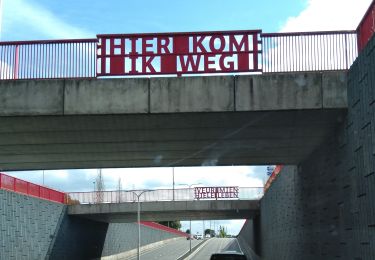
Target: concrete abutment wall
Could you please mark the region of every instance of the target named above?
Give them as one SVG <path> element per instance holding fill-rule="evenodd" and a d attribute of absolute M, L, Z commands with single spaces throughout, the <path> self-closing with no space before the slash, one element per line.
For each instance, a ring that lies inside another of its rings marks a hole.
<path fill-rule="evenodd" d="M 262 259 L 375 259 L 375 109 L 375 38 L 373 38 L 351 68 L 348 74 L 348 111 L 346 119 L 339 125 L 334 135 L 323 144 L 307 159 L 297 166 L 285 167 L 277 179 L 265 195 L 261 202 L 261 234 L 260 238 Z"/>
<path fill-rule="evenodd" d="M 61 204 L 24 195 L 0 189 L 0 259 L 89 259 L 101 257 L 101 255 L 108 224 L 71 217 L 66 214 L 66 205 Z"/>

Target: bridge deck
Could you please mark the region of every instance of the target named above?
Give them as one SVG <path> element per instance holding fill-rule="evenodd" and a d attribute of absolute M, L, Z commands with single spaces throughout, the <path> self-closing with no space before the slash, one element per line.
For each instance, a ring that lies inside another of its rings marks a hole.
<path fill-rule="evenodd" d="M 326 72 L 322 73 L 304 73 L 246 76 L 235 76 L 175 78 L 83 80 L 0 81 L 0 170 L 12 170 L 124 167 L 190 166 L 211 165 L 280 164 L 296 164 L 308 156 L 331 133 L 346 110 L 346 72 Z"/>
<path fill-rule="evenodd" d="M 145 202 L 141 203 L 141 221 L 159 221 L 178 220 L 223 219 L 248 219 L 259 213 L 259 200 L 208 200 L 206 201 L 173 201 L 151 202 Z M 137 203 L 119 203 L 72 205 L 68 207 L 68 214 L 72 216 L 77 216 L 104 222 L 133 222 L 137 221 Z"/>

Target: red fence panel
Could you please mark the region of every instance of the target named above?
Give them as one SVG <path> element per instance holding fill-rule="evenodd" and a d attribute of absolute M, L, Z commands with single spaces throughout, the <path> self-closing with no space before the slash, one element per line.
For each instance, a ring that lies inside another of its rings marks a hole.
<path fill-rule="evenodd" d="M 250 31 L 199 32 L 183 33 L 136 34 L 98 35 L 98 76 L 154 75 L 165 74 L 173 74 L 177 75 L 188 74 L 213 73 L 234 72 L 255 72 L 262 71 L 258 62 L 261 53 L 260 42 L 260 30 L 252 30 Z"/>
<path fill-rule="evenodd" d="M 365 14 L 357 28 L 358 40 L 358 50 L 360 51 L 365 47 L 367 43 L 375 32 L 375 1 L 372 2 L 372 3 Z"/>
<path fill-rule="evenodd" d="M 0 188 L 6 189 L 8 190 L 12 190 L 12 192 L 15 188 L 14 184 L 15 182 L 14 178 L 10 176 L 5 175 L 0 173 L 1 183 L 0 181 L 1 185 Z"/>
<path fill-rule="evenodd" d="M 28 194 L 28 182 L 24 181 L 25 180 L 15 179 L 15 189 L 14 191 L 25 194 Z"/>
<path fill-rule="evenodd" d="M 283 167 L 283 165 L 276 165 L 276 166 L 271 175 L 267 181 L 264 187 L 264 191 L 266 192 L 268 190 L 272 183 L 276 178 L 281 171 Z"/>
<path fill-rule="evenodd" d="M 57 202 L 61 203 L 65 203 L 65 197 L 66 197 L 65 193 L 45 187 L 32 183 L 16 178 L 0 173 L 0 189 L 5 189 L 19 193 L 32 196 Z"/>
<path fill-rule="evenodd" d="M 28 194 L 32 196 L 39 197 L 40 188 L 39 190 L 39 188 L 40 186 L 36 184 L 30 183 L 29 184 L 29 190 L 28 188 L 29 193 Z"/>
<path fill-rule="evenodd" d="M 216 32 L 159 33 L 151 34 L 122 34 L 98 35 L 96 39 L 37 41 L 0 42 L 0 79 L 40 79 L 63 78 L 90 78 L 110 76 L 180 75 L 195 74 L 230 73 L 253 72 L 258 73 L 341 70 L 347 70 L 355 59 L 358 51 L 357 41 L 360 40 L 360 48 L 372 34 L 374 29 L 372 25 L 374 10 L 373 4 L 357 31 L 302 32 L 298 33 L 263 33 L 259 30 L 228 31 Z"/>

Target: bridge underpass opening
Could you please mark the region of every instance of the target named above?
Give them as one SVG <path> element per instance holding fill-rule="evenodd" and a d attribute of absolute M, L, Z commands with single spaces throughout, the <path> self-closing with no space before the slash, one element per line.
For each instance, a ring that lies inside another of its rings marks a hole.
<path fill-rule="evenodd" d="M 145 193 L 141 198 L 142 203 L 157 201 L 161 204 L 162 202 L 175 201 L 175 203 L 190 201 L 194 204 L 195 197 L 194 188 L 204 189 L 216 187 L 227 187 L 226 193 L 216 201 L 226 200 L 255 201 L 259 201 L 263 194 L 263 187 L 267 177 L 267 166 L 231 166 L 221 167 L 207 166 L 205 167 L 133 168 L 121 169 L 104 169 L 56 170 L 8 172 L 6 174 L 69 193 L 68 197 L 72 204 L 78 203 L 82 204 L 113 203 L 129 202 L 133 207 L 135 211 L 128 216 L 121 215 L 110 218 L 90 218 L 96 220 L 112 222 L 136 222 L 136 216 L 136 198 L 131 191 L 139 192 L 143 190 L 153 190 Z M 153 221 L 190 220 L 195 220 L 216 219 L 219 226 L 219 219 L 230 219 L 232 215 L 237 219 L 244 219 L 252 217 L 259 208 L 255 206 L 253 209 L 245 208 L 234 209 L 225 213 L 225 211 L 214 213 L 203 209 L 210 207 L 204 205 L 201 210 L 196 210 L 191 214 L 188 209 L 176 215 L 168 213 L 161 217 L 160 212 L 155 215 L 142 213 L 142 220 Z M 201 193 L 202 199 L 198 202 L 209 202 L 216 198 L 202 198 L 207 195 Z M 235 198 L 225 198 L 225 196 L 233 196 L 235 187 L 239 187 Z M 98 186 L 98 176 L 101 172 L 103 183 Z M 99 193 L 103 193 L 101 199 L 97 198 Z M 232 193 L 228 193 L 230 187 Z M 239 228 L 238 223 L 235 228 Z"/>

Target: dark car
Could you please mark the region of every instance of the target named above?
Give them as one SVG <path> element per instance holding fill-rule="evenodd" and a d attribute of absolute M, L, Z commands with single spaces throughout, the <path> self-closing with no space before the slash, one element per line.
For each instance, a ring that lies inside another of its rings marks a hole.
<path fill-rule="evenodd" d="M 247 258 L 243 253 L 232 251 L 228 251 L 226 252 L 216 253 L 212 254 L 210 260 L 247 260 Z"/>

